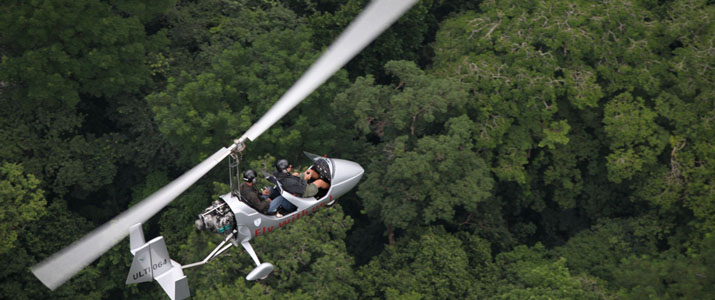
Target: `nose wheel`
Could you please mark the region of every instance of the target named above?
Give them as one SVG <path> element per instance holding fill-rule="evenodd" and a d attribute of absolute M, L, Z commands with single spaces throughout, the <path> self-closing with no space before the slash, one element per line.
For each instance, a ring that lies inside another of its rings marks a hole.
<path fill-rule="evenodd" d="M 252 270 L 246 277 L 247 280 L 251 281 L 259 279 L 264 279 L 274 270 L 274 266 L 270 263 L 266 262 L 264 262 Z"/>
<path fill-rule="evenodd" d="M 270 263 L 267 262 L 261 263 L 260 262 L 252 247 L 248 241 L 244 241 L 240 243 L 249 254 L 256 264 L 258 266 L 252 270 L 246 277 L 247 280 L 251 281 L 259 279 L 264 279 L 274 270 L 274 266 Z"/>

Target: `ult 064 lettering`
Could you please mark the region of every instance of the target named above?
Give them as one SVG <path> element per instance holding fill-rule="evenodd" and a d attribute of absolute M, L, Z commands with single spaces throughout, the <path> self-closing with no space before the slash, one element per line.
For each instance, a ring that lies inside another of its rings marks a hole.
<path fill-rule="evenodd" d="M 153 263 L 150 268 L 144 268 L 144 269 L 137 272 L 132 275 L 134 281 L 145 276 L 148 276 L 150 271 L 156 270 L 164 266 L 169 262 L 166 258 L 157 263 Z"/>

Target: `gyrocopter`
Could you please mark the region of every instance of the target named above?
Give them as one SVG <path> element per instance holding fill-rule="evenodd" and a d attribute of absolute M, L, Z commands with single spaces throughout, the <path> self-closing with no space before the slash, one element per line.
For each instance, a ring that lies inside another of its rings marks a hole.
<path fill-rule="evenodd" d="M 127 278 L 127 284 L 156 280 L 171 299 L 184 299 L 190 296 L 188 281 L 182 269 L 203 265 L 231 247 L 241 245 L 249 254 L 257 266 L 246 276 L 247 280 L 263 279 L 271 273 L 275 266 L 267 262 L 261 263 L 249 242 L 254 237 L 267 234 L 324 206 L 331 206 L 336 199 L 350 190 L 358 183 L 364 171 L 360 165 L 351 161 L 308 154 L 314 165 L 321 165 L 322 175 L 332 183 L 327 191 L 312 198 L 300 198 L 283 191 L 281 195 L 297 207 L 295 211 L 280 217 L 262 214 L 240 200 L 233 191 L 222 196 L 201 214 L 197 223 L 197 227 L 224 234 L 225 240 L 203 260 L 183 266 L 170 258 L 164 239 L 160 235 L 146 243 L 141 225 L 162 209 L 227 157 L 235 161 L 229 163 L 229 170 L 237 165 L 240 154 L 246 147 L 246 141 L 253 141 L 291 110 L 351 59 L 410 8 L 418 0 L 374 0 L 365 9 L 306 72 L 268 111 L 228 148 L 222 148 L 192 169 L 121 214 L 40 263 L 31 267 L 32 273 L 45 285 L 52 290 L 56 289 L 127 236 L 130 235 L 130 251 L 134 256 Z"/>

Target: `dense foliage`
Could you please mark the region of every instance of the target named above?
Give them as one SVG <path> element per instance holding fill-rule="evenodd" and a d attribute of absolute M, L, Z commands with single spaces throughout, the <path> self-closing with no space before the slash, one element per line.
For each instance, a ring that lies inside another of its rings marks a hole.
<path fill-rule="evenodd" d="M 244 281 L 253 261 L 239 248 L 205 267 L 186 270 L 194 299 L 485 299 L 715 299 L 715 29 L 715 8 L 709 0 L 537 1 L 465 1 L 423 0 L 330 80 L 247 148 L 246 166 L 266 170 L 278 156 L 304 164 L 303 150 L 357 161 L 367 170 L 360 185 L 333 207 L 253 242 L 260 257 L 278 266 L 269 278 L 256 282 Z M 50 292 L 29 271 L 29 267 L 136 203 L 244 132 L 280 97 L 366 4 L 366 0 L 239 1 L 223 0 L 132 0 L 8 1 L 0 6 L 0 246 L 0 299 L 163 299 L 163 291 L 156 284 L 123 285 L 132 258 L 124 241 L 58 290 Z M 144 226 L 148 236 L 163 235 L 175 260 L 186 263 L 201 260 L 222 238 L 193 230 L 193 218 L 219 194 L 227 191 L 225 168 L 218 167 Z"/>

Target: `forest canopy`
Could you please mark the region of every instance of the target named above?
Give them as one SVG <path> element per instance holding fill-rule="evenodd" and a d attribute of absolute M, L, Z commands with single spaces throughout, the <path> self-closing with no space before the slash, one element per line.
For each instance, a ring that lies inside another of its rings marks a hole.
<path fill-rule="evenodd" d="M 366 169 L 360 185 L 332 206 L 271 234 L 256 238 L 253 244 L 261 259 L 277 266 L 267 280 L 245 281 L 254 261 L 239 248 L 203 267 L 186 270 L 193 299 L 671 299 L 715 299 L 715 42 L 715 5 L 707 0 L 539 1 L 472 1 L 422 0 L 333 77 L 246 149 L 243 167 L 270 171 L 276 159 L 286 158 L 305 168 L 309 163 L 302 150 L 356 161 Z M 32 275 L 29 268 L 148 196 L 241 134 L 260 118 L 367 4 L 367 0 L 238 1 L 230 0 L 85 0 L 25 1 L 9 0 L 0 6 L 0 231 L 0 299 L 165 299 L 158 284 L 124 285 L 132 258 L 126 239 L 56 291 L 49 291 Z M 143 226 L 148 237 L 163 235 L 173 259 L 187 263 L 202 260 L 223 238 L 193 229 L 195 217 L 228 189 L 225 161 Z"/>

